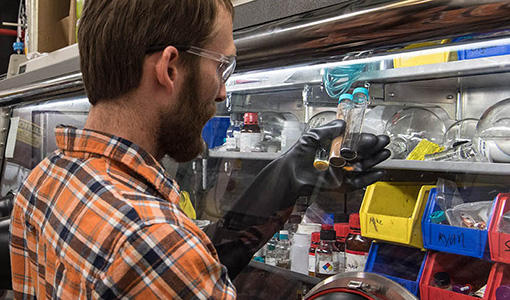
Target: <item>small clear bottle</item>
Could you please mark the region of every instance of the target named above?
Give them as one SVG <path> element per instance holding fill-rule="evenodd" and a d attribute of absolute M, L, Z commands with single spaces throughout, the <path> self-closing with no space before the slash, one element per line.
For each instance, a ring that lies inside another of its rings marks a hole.
<path fill-rule="evenodd" d="M 253 112 L 244 114 L 244 123 L 241 129 L 240 138 L 240 152 L 260 152 L 260 144 L 262 135 L 258 120 L 258 114 Z"/>
<path fill-rule="evenodd" d="M 350 230 L 349 234 L 346 239 L 345 243 L 345 247 L 346 265 L 345 270 L 346 272 L 357 271 L 364 271 L 365 267 L 372 241 L 373 240 L 362 236 L 361 235 L 359 213 L 354 213 L 350 215 L 349 222 Z"/>
<path fill-rule="evenodd" d="M 308 263 L 308 275 L 311 276 L 315 276 L 315 261 L 316 263 L 315 254 L 316 249 L 320 244 L 320 232 L 313 232 L 311 235 L 311 242 L 309 250 Z"/>
<path fill-rule="evenodd" d="M 273 237 L 269 240 L 267 244 L 267 248 L 265 256 L 265 263 L 269 265 L 276 266 L 276 260 L 277 256 L 276 251 L 276 246 L 278 242 L 278 233 L 275 233 Z"/>
<path fill-rule="evenodd" d="M 288 231 L 286 230 L 281 230 L 279 236 L 279 240 L 276 246 L 276 266 L 287 269 L 290 269 L 290 249 L 291 245 L 289 240 L 288 237 Z"/>
<path fill-rule="evenodd" d="M 320 233 L 320 243 L 315 252 L 315 277 L 323 279 L 338 273 L 339 262 L 338 261 L 338 254 L 339 250 L 336 246 L 336 234 L 334 230 L 328 229 L 322 229 Z"/>
<path fill-rule="evenodd" d="M 232 114 L 231 116 L 230 125 L 226 133 L 226 143 L 225 143 L 227 152 L 228 151 L 239 151 L 240 138 L 241 128 L 242 122 L 241 121 L 237 119 L 237 114 Z"/>

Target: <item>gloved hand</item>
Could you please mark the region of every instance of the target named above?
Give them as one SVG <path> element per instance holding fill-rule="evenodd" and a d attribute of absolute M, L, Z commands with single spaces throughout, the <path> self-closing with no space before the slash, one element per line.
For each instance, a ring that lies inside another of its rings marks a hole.
<path fill-rule="evenodd" d="M 331 167 L 326 171 L 322 172 L 315 169 L 313 163 L 316 151 L 324 141 L 331 140 L 345 132 L 345 122 L 341 120 L 335 120 L 325 125 L 313 129 L 302 135 L 299 141 L 282 156 L 268 164 L 256 177 L 252 183 L 230 211 L 224 216 L 224 228 L 230 235 L 235 236 L 234 231 L 239 233 L 235 240 L 216 246 L 221 261 L 229 270 L 229 276 L 234 277 L 247 264 L 252 256 L 287 220 L 298 197 L 310 195 L 316 190 L 332 190 L 344 193 L 369 185 L 381 179 L 384 175 L 384 170 L 370 170 L 374 166 L 390 157 L 390 151 L 384 148 L 389 142 L 389 137 L 362 133 L 357 151 L 358 155 L 356 160 L 351 162 L 352 171 Z"/>
<path fill-rule="evenodd" d="M 384 148 L 389 142 L 389 137 L 383 135 L 377 136 L 365 133 L 361 134 L 357 152 L 357 158 L 353 161 L 348 162 L 345 168 L 336 168 L 331 166 L 325 171 L 318 171 L 313 166 L 316 151 L 324 141 L 332 140 L 343 133 L 345 129 L 345 122 L 341 120 L 335 120 L 321 127 L 313 129 L 302 135 L 301 139 L 289 151 L 274 162 L 280 161 L 279 163 L 287 169 L 286 172 L 291 172 L 287 176 L 290 180 L 291 190 L 299 196 L 304 196 L 311 195 L 313 191 L 317 189 L 324 190 L 332 190 L 344 193 L 352 191 L 369 185 L 381 179 L 384 175 L 384 170 L 371 170 L 372 167 L 390 157 L 390 151 Z M 352 171 L 346 171 L 346 169 L 352 169 Z"/>

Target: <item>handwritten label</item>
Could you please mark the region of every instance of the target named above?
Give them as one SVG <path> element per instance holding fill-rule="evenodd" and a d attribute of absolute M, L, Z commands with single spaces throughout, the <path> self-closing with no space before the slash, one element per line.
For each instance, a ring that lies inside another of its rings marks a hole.
<path fill-rule="evenodd" d="M 507 252 L 510 252 L 510 240 L 509 240 L 504 243 L 506 247 L 507 248 L 503 251 Z"/>
<path fill-rule="evenodd" d="M 438 241 L 440 244 L 446 246 L 444 247 L 457 246 L 466 247 L 465 244 L 465 238 L 463 233 L 459 234 L 451 233 L 453 234 L 448 234 L 438 233 Z"/>
<path fill-rule="evenodd" d="M 383 225 L 383 221 L 373 217 L 370 217 L 369 224 L 373 224 L 374 228 L 375 231 L 378 232 L 378 225 L 382 226 Z"/>

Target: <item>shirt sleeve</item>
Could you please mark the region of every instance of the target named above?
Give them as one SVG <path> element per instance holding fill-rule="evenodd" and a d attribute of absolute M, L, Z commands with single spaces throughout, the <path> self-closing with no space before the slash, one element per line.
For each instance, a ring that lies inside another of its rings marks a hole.
<path fill-rule="evenodd" d="M 94 293 L 97 299 L 118 299 L 122 298 L 147 300 L 152 299 L 235 299 L 236 295 L 235 288 L 228 277 L 226 268 L 218 260 L 207 248 L 203 240 L 182 227 L 166 223 L 147 226 L 132 234 L 124 243 L 113 260 L 108 269 L 99 279 L 95 286 Z"/>

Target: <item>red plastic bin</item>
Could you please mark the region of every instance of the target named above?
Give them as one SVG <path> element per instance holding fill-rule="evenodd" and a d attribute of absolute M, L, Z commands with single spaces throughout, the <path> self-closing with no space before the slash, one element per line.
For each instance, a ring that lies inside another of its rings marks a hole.
<path fill-rule="evenodd" d="M 471 284 L 477 289 L 487 284 L 487 287 L 483 299 L 494 299 L 489 296 L 494 294 L 493 288 L 496 275 L 496 264 L 483 260 L 477 258 L 441 252 L 429 251 L 420 283 L 420 295 L 421 300 L 475 300 L 480 298 L 438 288 L 434 286 L 434 281 L 433 277 L 436 272 L 446 272 L 450 274 L 452 284 Z"/>
<path fill-rule="evenodd" d="M 495 206 L 492 215 L 493 215 L 492 220 L 489 226 L 489 230 L 488 234 L 490 255 L 492 260 L 498 262 L 506 263 L 510 263 L 510 233 L 502 232 L 498 230 L 503 226 L 508 225 L 508 232 L 510 232 L 510 222 L 506 223 L 502 218 L 503 214 L 510 211 L 510 194 L 499 194 L 495 200 Z"/>
<path fill-rule="evenodd" d="M 496 290 L 499 286 L 504 285 L 509 285 L 510 283 L 510 266 L 505 264 L 496 263 L 495 266 L 496 269 L 492 278 L 492 283 L 489 290 L 489 285 L 485 295 L 486 297 L 487 295 L 487 299 L 496 299 Z"/>

